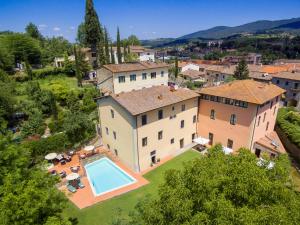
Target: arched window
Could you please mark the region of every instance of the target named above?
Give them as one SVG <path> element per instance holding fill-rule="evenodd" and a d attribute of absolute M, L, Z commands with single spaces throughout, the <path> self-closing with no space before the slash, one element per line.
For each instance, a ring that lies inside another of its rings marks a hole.
<path fill-rule="evenodd" d="M 231 114 L 230 120 L 230 124 L 233 125 L 235 125 L 237 120 L 237 118 L 235 114 Z"/>
<path fill-rule="evenodd" d="M 211 119 L 215 119 L 215 110 L 213 108 L 210 113 L 210 117 Z"/>

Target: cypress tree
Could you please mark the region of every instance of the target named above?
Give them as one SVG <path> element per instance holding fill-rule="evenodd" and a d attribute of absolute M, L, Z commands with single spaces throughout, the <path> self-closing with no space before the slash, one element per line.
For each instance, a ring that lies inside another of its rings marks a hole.
<path fill-rule="evenodd" d="M 124 43 L 123 47 L 123 51 L 124 61 L 127 62 L 127 53 L 126 46 Z"/>
<path fill-rule="evenodd" d="M 98 16 L 94 8 L 93 0 L 86 0 L 85 17 L 85 21 L 84 25 L 85 29 L 85 40 L 87 45 L 91 48 L 92 52 L 95 52 L 97 57 L 97 58 L 102 56 L 101 55 L 103 51 L 100 46 L 104 46 L 103 41 L 103 37 L 99 20 Z M 97 61 L 102 61 L 98 59 Z"/>
<path fill-rule="evenodd" d="M 115 59 L 113 49 L 112 43 L 111 43 L 110 47 L 110 51 L 111 61 L 110 59 L 111 63 L 111 64 L 115 64 Z"/>
<path fill-rule="evenodd" d="M 109 46 L 108 33 L 106 28 L 104 28 L 104 32 L 105 44 L 105 50 L 106 62 L 107 64 L 111 63 L 109 52 Z"/>
<path fill-rule="evenodd" d="M 98 46 L 98 52 L 99 56 L 98 57 L 100 66 L 104 65 L 108 62 L 106 62 L 105 49 L 105 35 L 102 27 L 100 25 L 100 36 L 101 38 L 99 39 Z"/>
<path fill-rule="evenodd" d="M 78 87 L 82 87 L 82 72 L 80 68 L 79 62 L 77 48 L 76 50 L 76 45 L 74 45 L 74 49 L 75 63 L 75 72 L 77 80 Z"/>
<path fill-rule="evenodd" d="M 234 73 L 234 78 L 236 78 L 238 80 L 242 80 L 249 79 L 249 72 L 247 64 L 245 59 L 244 58 L 241 60 L 240 61 L 236 67 L 236 69 Z"/>
<path fill-rule="evenodd" d="M 130 45 L 126 46 L 128 47 L 127 53 L 130 54 Z"/>
<path fill-rule="evenodd" d="M 121 42 L 120 37 L 119 26 L 117 29 L 117 57 L 119 65 L 121 62 L 122 64 L 122 59 L 121 46 Z"/>
<path fill-rule="evenodd" d="M 178 66 L 178 59 L 176 56 L 175 61 L 175 70 L 174 73 L 176 79 L 178 76 L 179 71 Z"/>

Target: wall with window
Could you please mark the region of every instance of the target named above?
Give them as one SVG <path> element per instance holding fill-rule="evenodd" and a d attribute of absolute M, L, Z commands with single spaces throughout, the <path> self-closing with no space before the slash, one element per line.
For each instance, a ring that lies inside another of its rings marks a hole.
<path fill-rule="evenodd" d="M 300 81 L 294 80 L 280 78 L 274 77 L 272 79 L 272 83 L 286 90 L 285 97 L 285 103 L 287 103 L 291 100 L 293 99 L 296 100 L 297 93 L 299 92 L 300 86 Z"/>
<path fill-rule="evenodd" d="M 253 144 L 261 138 L 265 136 L 267 134 L 273 131 L 275 126 L 277 114 L 278 110 L 280 106 L 279 101 L 280 103 L 280 96 L 277 97 L 270 100 L 259 106 L 258 107 L 258 111 L 253 139 Z"/>
<path fill-rule="evenodd" d="M 155 150 L 156 152 L 156 159 L 162 159 L 175 153 L 180 150 L 180 140 L 183 139 L 183 145 L 186 146 L 192 143 L 192 139 L 193 133 L 196 133 L 197 119 L 193 117 L 197 115 L 198 98 L 195 98 L 171 105 L 156 109 L 137 116 L 137 127 L 138 143 L 140 166 L 142 171 L 146 169 L 150 166 L 151 162 L 150 154 Z M 147 139 L 147 143 L 145 146 L 145 139 L 143 147 L 143 137 Z M 146 124 L 145 121 L 145 115 L 146 117 Z M 142 126 L 142 120 L 144 123 Z"/>
<path fill-rule="evenodd" d="M 97 70 L 97 85 L 101 93 L 108 92 L 113 92 L 113 73 L 105 68 L 100 68 L 102 69 Z"/>
<path fill-rule="evenodd" d="M 209 139 L 209 133 L 213 134 L 213 144 L 220 143 L 224 146 L 228 146 L 228 138 L 233 142 L 232 144 L 234 151 L 241 147 L 250 147 L 250 140 L 252 128 L 254 124 L 254 120 L 256 111 L 256 105 L 248 103 L 246 104 L 243 102 L 236 102 L 225 104 L 225 100 L 220 102 L 216 101 L 212 101 L 210 98 L 206 99 L 200 99 L 199 111 L 198 120 L 198 136 L 200 136 Z"/>
<path fill-rule="evenodd" d="M 157 85 L 167 85 L 168 81 L 168 68 L 155 68 L 157 69 L 152 69 L 137 71 L 128 72 L 120 73 L 115 73 L 114 76 L 113 80 L 114 92 L 116 94 L 122 92 L 126 92 L 130 91 L 134 89 L 136 90 L 141 89 L 145 87 L 149 87 Z M 156 77 L 152 76 L 151 78 L 151 73 L 156 73 Z"/>
<path fill-rule="evenodd" d="M 110 151 L 114 153 L 117 149 L 118 156 L 123 163 L 135 171 L 138 171 L 137 141 L 136 138 L 136 122 L 134 117 L 130 114 L 110 97 L 105 97 L 98 100 L 98 111 L 99 115 L 101 132 L 103 144 L 107 149 L 109 145 Z"/>
<path fill-rule="evenodd" d="M 150 61 L 155 62 L 155 52 L 143 52 L 139 54 L 139 61 Z"/>

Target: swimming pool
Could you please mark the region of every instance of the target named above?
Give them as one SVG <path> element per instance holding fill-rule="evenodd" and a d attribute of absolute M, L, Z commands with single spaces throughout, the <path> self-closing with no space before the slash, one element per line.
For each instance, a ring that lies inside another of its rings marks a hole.
<path fill-rule="evenodd" d="M 124 171 L 109 159 L 105 157 L 86 165 L 85 167 L 87 174 L 88 179 L 94 195 L 98 196 L 131 184 L 136 182 L 136 179 L 135 179 Z"/>

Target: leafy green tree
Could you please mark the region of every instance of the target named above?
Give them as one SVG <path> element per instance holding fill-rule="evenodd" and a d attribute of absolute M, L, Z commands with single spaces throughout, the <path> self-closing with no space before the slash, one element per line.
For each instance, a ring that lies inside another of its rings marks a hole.
<path fill-rule="evenodd" d="M 9 51 L 6 45 L 5 46 L 2 40 L 1 42 L 1 36 L 0 38 L 0 70 L 3 70 L 7 72 L 11 73 L 13 72 L 14 64 L 14 55 L 13 57 L 12 52 Z"/>
<path fill-rule="evenodd" d="M 237 79 L 233 76 L 230 76 L 226 77 L 226 78 L 224 82 L 227 83 L 231 82 Z"/>
<path fill-rule="evenodd" d="M 221 145 L 217 145 L 209 150 L 208 156 L 200 156 L 186 164 L 183 170 L 170 170 L 166 172 L 164 182 L 159 189 L 159 194 L 158 198 L 147 198 L 139 203 L 127 224 L 141 224 L 145 225 L 160 224 L 231 224 L 235 225 L 246 224 L 298 224 L 300 217 L 299 206 L 300 208 L 300 198 L 299 194 L 295 192 L 294 187 L 289 175 L 290 169 L 290 164 L 287 155 L 280 155 L 278 159 L 274 159 L 274 165 L 273 169 L 269 169 L 265 166 L 257 166 L 257 157 L 247 149 L 240 149 L 238 155 L 224 155 Z M 265 159 L 268 166 L 270 159 Z"/>
<path fill-rule="evenodd" d="M 35 109 L 34 112 L 29 115 L 29 119 L 27 121 L 23 122 L 21 129 L 21 133 L 23 137 L 26 137 L 37 134 L 42 135 L 44 132 L 46 127 L 44 122 L 42 112 L 37 109 Z"/>
<path fill-rule="evenodd" d="M 137 46 L 141 45 L 141 44 L 139 40 L 136 35 L 130 35 L 127 39 L 127 44 L 130 45 L 139 45 Z"/>
<path fill-rule="evenodd" d="M 37 26 L 31 22 L 26 26 L 25 30 L 27 35 L 28 34 L 31 37 L 38 40 L 42 40 L 43 38 L 42 34 L 39 31 Z"/>
<path fill-rule="evenodd" d="M 111 64 L 115 64 L 115 59 L 113 50 L 113 46 L 111 42 L 110 47 L 110 52 L 111 60 Z"/>
<path fill-rule="evenodd" d="M 77 35 L 76 40 L 80 46 L 87 46 L 86 37 L 85 23 L 84 22 L 82 23 L 78 26 L 77 33 Z"/>
<path fill-rule="evenodd" d="M 105 38 L 104 36 L 105 42 L 105 51 L 106 63 L 109 64 L 111 63 L 109 49 L 109 43 L 108 32 L 106 28 L 104 28 L 104 32 Z"/>
<path fill-rule="evenodd" d="M 77 112 L 70 112 L 66 114 L 66 117 L 64 121 L 64 126 L 63 124 L 64 130 L 65 130 L 69 140 L 72 144 L 79 143 L 87 139 L 90 135 L 95 133 L 95 130 L 93 122 L 89 119 L 87 115 L 79 111 L 75 111 Z"/>
<path fill-rule="evenodd" d="M 26 59 L 31 65 L 36 64 L 40 64 L 41 62 L 41 53 L 40 42 L 37 40 L 25 34 L 15 33 L 13 34 L 9 34 L 0 36 L 0 46 L 5 46 L 9 54 L 13 56 L 14 60 L 14 63 L 20 63 L 25 61 Z"/>
<path fill-rule="evenodd" d="M 127 46 L 125 45 L 123 45 L 123 53 L 124 61 L 127 62 L 127 59 L 126 61 L 127 57 Z"/>
<path fill-rule="evenodd" d="M 75 64 L 75 72 L 79 87 L 82 87 L 82 80 L 83 76 L 85 76 L 87 72 L 89 72 L 91 68 L 87 61 L 86 62 L 85 56 L 81 49 L 79 47 L 78 50 L 75 44 L 74 46 Z"/>
<path fill-rule="evenodd" d="M 33 80 L 33 75 L 32 68 L 27 59 L 25 61 L 25 67 L 26 73 L 29 78 L 29 80 Z"/>
<path fill-rule="evenodd" d="M 121 46 L 121 42 L 120 37 L 119 26 L 117 29 L 117 44 L 116 42 L 117 48 L 117 55 L 118 63 L 120 64 L 122 63 L 122 59 Z"/>
<path fill-rule="evenodd" d="M 0 92 L 0 135 L 6 133 L 6 130 L 8 122 L 11 116 L 14 111 L 14 106 L 16 102 L 14 94 L 14 87 L 15 85 L 5 72 L 0 69 L 0 90 L 4 90 Z"/>
<path fill-rule="evenodd" d="M 72 112 L 76 112 L 80 110 L 80 104 L 79 99 L 77 94 L 72 91 L 68 93 L 66 100 L 66 105 L 68 109 Z"/>
<path fill-rule="evenodd" d="M 67 52 L 64 54 L 64 70 L 69 74 L 70 74 L 74 73 L 75 69 L 74 66 L 75 68 L 74 62 L 71 62 L 69 59 Z"/>
<path fill-rule="evenodd" d="M 234 78 L 236 78 L 238 80 L 242 80 L 249 79 L 249 72 L 247 64 L 245 59 L 244 58 L 241 60 L 240 61 L 236 67 L 236 69 L 234 73 Z"/>

